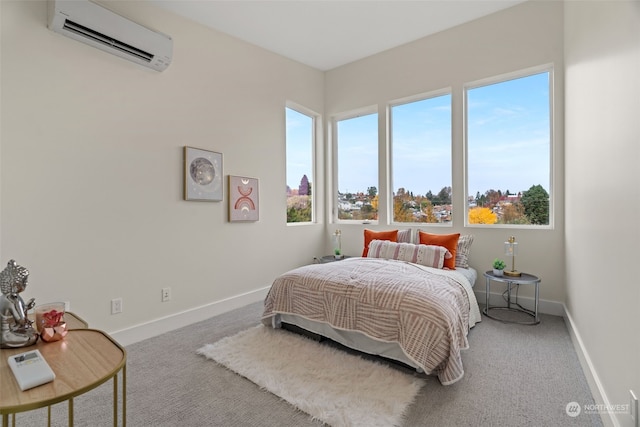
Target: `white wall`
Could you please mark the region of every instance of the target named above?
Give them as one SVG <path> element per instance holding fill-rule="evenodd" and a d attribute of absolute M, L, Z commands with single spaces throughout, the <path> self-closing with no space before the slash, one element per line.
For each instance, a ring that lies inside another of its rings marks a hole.
<path fill-rule="evenodd" d="M 540 299 L 564 301 L 564 266 L 563 145 L 563 10 L 561 2 L 528 2 L 466 24 L 327 72 L 326 83 L 326 118 L 351 110 L 373 105 L 378 105 L 380 124 L 379 131 L 381 147 L 386 147 L 385 134 L 386 106 L 389 101 L 445 88 L 452 87 L 453 119 L 453 188 L 454 192 L 453 227 L 430 227 L 431 232 L 458 232 L 475 235 L 470 262 L 480 272 L 491 268 L 491 261 L 503 254 L 503 243 L 512 233 L 519 241 L 520 255 L 516 261 L 518 269 L 538 275 L 542 280 Z M 553 230 L 463 227 L 465 211 L 463 189 L 463 142 L 462 104 L 464 83 L 550 63 L 555 67 L 555 120 L 553 159 L 555 214 L 555 226 Z M 364 228 L 390 229 L 387 216 L 382 212 L 379 225 L 341 225 L 346 253 L 362 253 L 362 232 Z M 380 197 L 387 193 L 386 171 L 380 168 Z M 484 280 L 480 278 L 476 289 L 480 292 L 484 289 Z M 532 289 L 521 289 L 521 295 L 532 295 Z"/>
<path fill-rule="evenodd" d="M 30 284 L 23 296 L 41 303 L 58 300 L 70 301 L 72 310 L 94 327 L 113 332 L 210 304 L 221 310 L 234 307 L 230 298 L 249 293 L 251 300 L 261 299 L 260 291 L 284 270 L 304 264 L 323 253 L 325 226 L 287 227 L 285 204 L 285 103 L 288 99 L 316 111 L 323 111 L 323 73 L 183 19 L 142 2 L 111 2 L 110 7 L 138 22 L 173 36 L 175 60 L 165 72 L 157 73 L 47 30 L 45 1 L 2 1 L 1 83 L 2 87 L 0 253 L 1 266 L 13 258 L 30 270 Z M 260 179 L 260 220 L 255 223 L 228 223 L 228 200 L 216 203 L 182 201 L 183 170 L 182 149 L 186 145 L 224 153 L 225 187 L 227 174 L 248 176 Z M 110 300 L 118 296 L 124 299 L 124 313 L 110 315 Z M 161 287 L 172 286 L 173 301 L 161 303 Z"/>
<path fill-rule="evenodd" d="M 637 317 L 640 310 L 640 288 L 636 270 L 640 232 L 638 213 L 640 209 L 640 121 L 640 2 L 566 2 L 565 12 L 566 110 L 566 216 L 567 308 L 585 348 L 588 368 L 595 374 L 595 381 L 610 404 L 629 404 L 629 388 L 640 394 L 640 325 Z M 614 414 L 614 422 L 622 426 L 633 426 L 628 414 Z"/>
<path fill-rule="evenodd" d="M 640 291 L 632 269 L 637 257 L 639 194 L 638 96 L 639 90 L 639 2 L 530 2 L 334 70 L 324 74 L 140 2 L 111 2 L 122 14 L 174 36 L 175 62 L 163 73 L 153 72 L 46 30 L 45 2 L 1 1 L 0 264 L 13 258 L 31 270 L 30 286 L 24 294 L 40 301 L 69 300 L 73 309 L 94 327 L 114 332 L 210 305 L 221 311 L 248 299 L 257 299 L 275 275 L 326 252 L 334 224 L 286 227 L 284 208 L 284 106 L 287 99 L 328 115 L 376 104 L 383 117 L 387 101 L 448 86 L 453 88 L 454 126 L 453 188 L 463 187 L 461 101 L 464 82 L 547 63 L 555 64 L 554 169 L 555 229 L 514 231 L 521 244 L 520 269 L 538 274 L 543 280 L 541 298 L 566 303 L 591 369 L 608 403 L 628 404 L 628 388 L 640 393 L 638 313 Z M 185 144 L 224 153 L 224 173 L 260 178 L 261 216 L 258 223 L 229 224 L 226 203 L 182 202 L 182 148 Z M 433 229 L 475 234 L 471 264 L 482 272 L 501 251 L 503 240 L 513 232 L 505 229 L 463 228 L 463 195 L 457 194 L 454 206 L 454 227 Z M 341 226 L 346 253 L 359 254 L 363 225 Z M 111 298 L 124 298 L 124 314 L 109 315 Z M 315 190 L 332 197 L 323 187 L 324 165 L 319 161 Z M 173 301 L 160 303 L 160 288 L 173 287 Z M 566 55 L 566 143 L 564 136 L 565 44 Z M 614 422 L 629 427 L 628 417 L 617 415 Z M 384 221 L 377 228 L 388 228 Z"/>

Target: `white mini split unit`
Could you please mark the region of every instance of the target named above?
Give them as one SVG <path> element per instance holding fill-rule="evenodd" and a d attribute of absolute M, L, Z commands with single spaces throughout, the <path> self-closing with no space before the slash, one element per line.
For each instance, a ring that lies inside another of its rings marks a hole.
<path fill-rule="evenodd" d="M 134 22 L 89 0 L 49 0 L 48 7 L 48 26 L 50 30 L 64 35 L 110 53 L 158 71 L 164 71 L 172 61 L 173 40 L 169 36 L 152 30 Z"/>

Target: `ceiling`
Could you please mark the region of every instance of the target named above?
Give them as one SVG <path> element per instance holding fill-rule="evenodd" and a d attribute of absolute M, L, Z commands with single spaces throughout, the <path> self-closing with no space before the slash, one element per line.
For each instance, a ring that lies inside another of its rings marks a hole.
<path fill-rule="evenodd" d="M 298 0 L 147 0 L 182 16 L 317 69 L 325 71 L 464 23 L 515 5 L 524 0 Z"/>

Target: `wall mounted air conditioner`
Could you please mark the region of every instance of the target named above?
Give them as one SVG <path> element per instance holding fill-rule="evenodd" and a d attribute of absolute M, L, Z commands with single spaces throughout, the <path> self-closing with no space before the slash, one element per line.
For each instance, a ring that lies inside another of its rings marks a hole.
<path fill-rule="evenodd" d="M 169 36 L 152 30 L 134 22 L 100 5 L 88 0 L 49 0 L 48 7 L 48 26 L 51 30 L 118 56 L 158 71 L 164 71 L 172 61 L 173 40 Z"/>

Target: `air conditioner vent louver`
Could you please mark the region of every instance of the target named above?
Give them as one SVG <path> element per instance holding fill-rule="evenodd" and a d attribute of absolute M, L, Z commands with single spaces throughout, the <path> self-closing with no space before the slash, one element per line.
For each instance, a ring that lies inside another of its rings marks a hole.
<path fill-rule="evenodd" d="M 149 62 L 153 59 L 153 55 L 110 37 L 88 28 L 69 20 L 65 20 L 63 28 L 67 30 L 88 38 L 121 51 L 137 57 L 148 62 Z"/>
<path fill-rule="evenodd" d="M 172 59 L 173 40 L 169 36 L 149 29 L 89 0 L 49 0 L 49 29 L 102 50 L 153 69 L 161 72 L 168 67 Z"/>

